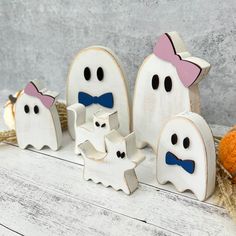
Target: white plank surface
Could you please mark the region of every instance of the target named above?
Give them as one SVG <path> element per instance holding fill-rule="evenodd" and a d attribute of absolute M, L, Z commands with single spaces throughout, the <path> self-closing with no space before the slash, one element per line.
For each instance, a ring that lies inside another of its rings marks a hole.
<path fill-rule="evenodd" d="M 109 234 L 116 235 L 127 234 L 154 235 L 158 232 L 170 234 L 174 233 L 182 235 L 234 235 L 236 231 L 236 226 L 227 215 L 225 210 L 219 207 L 206 203 L 202 203 L 196 200 L 177 194 L 166 191 L 144 184 L 140 184 L 140 188 L 131 196 L 127 196 L 121 192 L 117 192 L 110 188 L 105 188 L 101 185 L 97 185 L 90 181 L 89 182 L 82 180 L 82 166 L 27 150 L 22 150 L 13 146 L 2 145 L 0 155 L 1 162 L 0 167 L 1 178 L 0 178 L 1 198 L 4 204 L 0 204 L 0 212 L 7 212 L 0 216 L 0 222 L 5 222 L 10 227 L 22 233 L 27 235 L 31 234 L 50 235 L 60 232 L 61 233 L 56 235 L 78 235 L 79 231 L 81 235 L 89 233 L 109 235 Z M 109 214 L 106 212 L 101 216 L 100 212 L 106 210 Z M 166 232 L 161 229 L 169 230 Z"/>

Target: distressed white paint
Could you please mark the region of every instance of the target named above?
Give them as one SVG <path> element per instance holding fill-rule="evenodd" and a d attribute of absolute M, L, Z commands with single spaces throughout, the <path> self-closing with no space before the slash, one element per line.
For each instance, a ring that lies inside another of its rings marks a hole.
<path fill-rule="evenodd" d="M 20 148 L 27 148 L 28 146 L 32 146 L 37 149 L 41 149 L 45 146 L 49 147 L 53 150 L 58 150 L 61 145 L 62 137 L 62 133 L 61 126 L 57 109 L 56 110 L 55 100 L 53 104 L 50 108 L 45 107 L 44 105 L 38 97 L 31 96 L 23 92 L 18 98 L 16 103 L 15 114 L 15 122 L 16 130 L 17 142 Z M 55 92 L 49 91 L 41 84 L 37 81 L 34 81 L 34 83 L 40 93 L 49 95 L 56 98 L 57 94 Z M 34 110 L 36 106 L 39 109 L 37 115 Z M 27 113 L 25 110 L 25 106 L 28 106 L 29 111 Z"/>
<path fill-rule="evenodd" d="M 94 234 L 117 234 L 117 228 L 120 234 L 125 234 L 130 231 L 130 234 L 151 235 L 155 234 L 162 229 L 168 232 L 164 231 L 168 236 L 172 232 L 177 234 L 184 235 L 198 234 L 205 235 L 234 235 L 236 227 L 227 215 L 224 209 L 205 202 L 200 202 L 191 198 L 145 184 L 140 184 L 139 189 L 132 196 L 127 196 L 122 193 L 111 190 L 100 185 L 91 184 L 82 179 L 82 167 L 74 163 L 69 163 L 66 158 L 70 154 L 64 155 L 65 160 L 60 159 L 27 150 L 21 150 L 16 147 L 10 146 L 2 145 L 0 155 L 1 159 L 0 166 L 1 173 L 0 184 L 1 189 L 0 194 L 4 204 L 0 204 L 0 210 L 5 213 L 0 215 L 0 222 L 3 222 L 12 228 L 27 235 L 43 234 L 46 235 L 78 235 L 78 232 L 94 232 Z M 58 154 L 61 150 L 58 152 L 52 152 L 52 154 Z M 50 151 L 46 149 L 39 152 Z M 110 227 L 104 227 L 104 225 L 110 225 Z M 74 159 L 79 158 L 74 155 Z M 145 224 L 139 221 L 145 221 Z M 148 167 L 147 172 L 151 169 Z"/>
<path fill-rule="evenodd" d="M 100 152 L 104 152 L 106 151 L 105 144 L 105 135 L 106 135 L 111 132 L 111 130 L 120 128 L 119 127 L 118 116 L 116 111 L 112 111 L 108 112 L 109 111 L 100 110 L 94 113 L 93 116 L 93 120 L 91 121 L 87 121 L 86 123 L 86 109 L 82 104 L 76 103 L 67 108 L 67 110 L 73 111 L 74 115 L 74 119 L 75 141 L 75 153 L 78 154 L 80 153 L 78 146 L 84 142 L 88 140 L 95 148 L 96 150 Z"/>
<path fill-rule="evenodd" d="M 178 191 L 182 192 L 186 190 L 191 190 L 196 195 L 198 199 L 202 201 L 209 197 L 214 192 L 216 173 L 216 158 L 214 141 L 211 130 L 205 120 L 198 114 L 190 112 L 187 112 L 173 117 L 164 127 L 161 133 L 157 157 L 157 179 L 162 185 L 169 181 L 174 184 L 174 185 Z M 183 168 L 177 164 L 173 165 L 168 165 L 166 161 L 167 153 L 170 153 L 181 161 L 194 161 L 194 166 L 193 173 L 189 173 Z M 184 139 L 189 139 L 189 145 L 184 147 Z M 173 138 L 175 135 L 175 141 Z"/>
<path fill-rule="evenodd" d="M 81 152 L 84 159 L 84 169 L 83 176 L 85 180 L 92 180 L 96 183 L 102 183 L 106 187 L 111 186 L 116 190 L 120 190 L 124 191 L 128 195 L 135 191 L 138 186 L 138 181 L 136 176 L 135 169 L 145 158 L 143 154 L 136 148 L 135 137 L 134 132 L 124 137 L 118 132 L 114 130 L 105 136 L 105 143 L 107 152 L 100 152 L 96 150 L 92 144 L 88 141 L 86 141 L 79 146 Z"/>
<path fill-rule="evenodd" d="M 133 110 L 133 125 L 137 138 L 137 144 L 138 148 L 142 148 L 149 144 L 156 153 L 161 130 L 170 117 L 184 111 L 191 111 L 199 113 L 200 111 L 200 107 L 198 83 L 208 72 L 210 67 L 210 64 L 200 58 L 192 57 L 188 51 L 179 35 L 175 32 L 168 33 L 168 34 L 172 41 L 176 53 L 184 60 L 190 61 L 198 65 L 201 69 L 198 79 L 189 87 L 184 86 L 175 67 L 172 63 L 162 60 L 153 53 L 146 58 L 145 59 L 140 67 L 135 84 Z M 172 88 L 168 93 L 165 88 L 165 81 L 168 76 L 171 78 L 172 84 Z M 157 89 L 153 89 L 152 84 L 154 74 L 159 77 L 159 85 Z"/>
<path fill-rule="evenodd" d="M 117 111 L 120 125 L 119 130 L 124 136 L 130 133 L 130 124 L 131 120 L 130 113 L 130 107 L 129 94 L 127 82 L 124 72 L 118 58 L 110 49 L 99 46 L 94 46 L 83 49 L 79 52 L 73 61 L 70 67 L 67 82 L 67 97 L 66 95 L 67 107 L 78 102 L 78 92 L 84 92 L 92 96 L 100 97 L 102 95 L 106 93 L 112 93 L 114 103 L 112 108 L 107 108 L 98 104 L 92 104 L 86 107 L 86 121 L 92 121 L 93 117 L 93 114 L 101 108 L 108 112 L 113 111 Z M 69 131 L 73 138 L 75 137 L 73 115 L 68 111 L 68 125 Z M 97 73 L 99 67 L 103 69 L 104 76 L 101 81 L 98 80 Z M 85 68 L 89 68 L 91 76 L 90 76 L 89 80 L 86 80 L 84 74 Z"/>

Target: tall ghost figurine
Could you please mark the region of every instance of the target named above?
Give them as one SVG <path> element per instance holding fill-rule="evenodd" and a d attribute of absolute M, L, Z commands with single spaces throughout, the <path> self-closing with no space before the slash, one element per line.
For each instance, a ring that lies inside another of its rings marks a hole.
<path fill-rule="evenodd" d="M 146 58 L 140 68 L 137 76 L 134 93 L 133 112 L 133 124 L 137 139 L 137 144 L 138 148 L 142 148 L 149 144 L 156 153 L 157 149 L 157 142 L 158 142 L 161 130 L 170 117 L 184 111 L 200 112 L 200 104 L 199 97 L 198 82 L 206 76 L 210 68 L 210 64 L 202 59 L 196 57 L 192 57 L 185 47 L 183 42 L 177 32 L 170 32 L 162 35 L 158 40 L 154 48 L 153 53 Z"/>
<path fill-rule="evenodd" d="M 67 106 L 77 103 L 83 104 L 86 108 L 86 121 L 92 121 L 94 113 L 99 110 L 102 109 L 109 112 L 114 111 L 118 111 L 118 119 L 120 124 L 119 131 L 124 135 L 130 134 L 130 105 L 127 82 L 124 73 L 117 57 L 110 49 L 99 46 L 94 46 L 83 49 L 79 52 L 72 63 L 69 72 L 67 82 Z M 74 116 L 72 111 L 68 111 L 68 125 L 69 131 L 72 137 L 75 138 L 74 125 Z"/>
<path fill-rule="evenodd" d="M 187 112 L 173 117 L 165 125 L 161 134 L 157 156 L 157 181 L 163 184 L 169 181 L 175 186 L 178 191 L 182 192 L 186 190 L 190 190 L 195 194 L 198 199 L 202 201 L 208 198 L 213 192 L 215 187 L 216 167 L 216 156 L 213 136 L 209 127 L 205 120 L 200 115 L 191 112 Z"/>
<path fill-rule="evenodd" d="M 62 133 L 61 126 L 58 113 L 55 104 L 55 99 L 58 94 L 54 92 L 46 90 L 37 80 L 32 82 L 28 83 L 24 90 L 17 99 L 16 103 L 15 114 L 15 124 L 17 140 L 19 147 L 23 149 L 28 147 L 30 145 L 37 149 L 41 149 L 45 146 L 49 147 L 53 150 L 59 149 L 62 139 Z"/>

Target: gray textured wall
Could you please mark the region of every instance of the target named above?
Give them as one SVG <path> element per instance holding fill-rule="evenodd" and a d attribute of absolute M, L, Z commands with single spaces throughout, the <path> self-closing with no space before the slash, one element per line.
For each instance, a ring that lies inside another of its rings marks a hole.
<path fill-rule="evenodd" d="M 179 0 L 132 0 L 128 1 L 108 0 L 93 1 L 77 0 L 39 0 L 0 0 L 0 76 L 1 80 L 0 89 L 8 89 L 12 91 L 22 87 L 30 79 L 43 79 L 50 88 L 60 91 L 64 94 L 65 88 L 65 82 L 70 61 L 80 49 L 93 44 L 99 44 L 109 47 L 116 52 L 122 61 L 130 82 L 130 87 L 133 91 L 136 74 L 139 66 L 146 55 L 150 54 L 156 38 L 164 32 L 176 30 L 182 35 L 191 53 L 207 60 L 213 65 L 209 76 L 201 84 L 203 115 L 209 122 L 227 125 L 236 124 L 236 65 L 236 0 Z"/>

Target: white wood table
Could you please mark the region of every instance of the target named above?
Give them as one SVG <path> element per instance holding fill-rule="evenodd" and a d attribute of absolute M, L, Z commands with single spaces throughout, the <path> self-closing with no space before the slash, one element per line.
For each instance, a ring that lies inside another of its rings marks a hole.
<path fill-rule="evenodd" d="M 137 168 L 137 174 L 140 181 L 139 189 L 130 196 L 120 191 L 116 191 L 111 188 L 106 188 L 102 185 L 83 180 L 82 176 L 83 168 L 83 161 L 81 157 L 74 154 L 74 143 L 66 131 L 63 135 L 63 146 L 57 153 L 47 149 L 39 151 L 33 149 L 27 150 L 21 150 L 16 145 L 0 144 L 0 235 L 88 235 L 143 235 L 236 235 L 236 225 L 227 214 L 226 210 L 215 204 L 214 197 L 205 202 L 200 202 L 190 193 L 178 194 L 172 185 L 159 186 L 155 179 L 155 157 L 149 149 L 144 150 L 147 156 L 145 162 Z M 214 132 L 224 132 L 224 129 L 213 126 Z"/>

